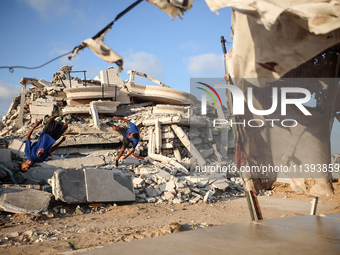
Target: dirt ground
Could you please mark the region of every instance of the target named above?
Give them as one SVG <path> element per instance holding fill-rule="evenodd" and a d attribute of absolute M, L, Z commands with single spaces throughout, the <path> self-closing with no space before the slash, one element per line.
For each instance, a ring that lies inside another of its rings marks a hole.
<path fill-rule="evenodd" d="M 108 246 L 171 233 L 179 231 L 190 231 L 194 229 L 207 227 L 215 225 L 227 224 L 250 221 L 250 216 L 245 196 L 235 196 L 210 204 L 175 204 L 171 205 L 161 204 L 132 203 L 128 204 L 106 204 L 95 212 L 82 214 L 79 210 L 72 214 L 68 213 L 64 215 L 59 214 L 42 217 L 14 214 L 2 215 L 4 221 L 0 230 L 1 245 L 0 254 L 55 254 L 97 246 Z M 272 196 L 263 195 L 258 197 L 264 219 L 304 215 L 308 215 L 310 212 L 312 197 L 305 195 L 299 195 L 291 191 L 289 186 L 277 183 Z M 329 197 L 320 197 L 317 209 L 317 214 L 340 213 L 340 182 L 333 183 L 335 190 L 335 196 Z"/>

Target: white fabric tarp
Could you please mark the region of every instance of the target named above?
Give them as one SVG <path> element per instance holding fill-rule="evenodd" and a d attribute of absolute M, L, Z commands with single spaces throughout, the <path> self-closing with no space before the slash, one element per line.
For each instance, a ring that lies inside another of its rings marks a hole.
<path fill-rule="evenodd" d="M 207 5 L 215 12 L 220 8 L 230 6 L 233 11 L 233 49 L 227 53 L 227 59 L 228 72 L 232 78 L 270 78 L 277 79 L 289 71 L 302 64 L 324 50 L 340 42 L 340 1 L 301 0 L 287 1 L 261 0 L 250 1 L 222 0 L 206 0 Z M 259 79 L 255 85 L 262 87 L 266 85 L 261 83 Z"/>

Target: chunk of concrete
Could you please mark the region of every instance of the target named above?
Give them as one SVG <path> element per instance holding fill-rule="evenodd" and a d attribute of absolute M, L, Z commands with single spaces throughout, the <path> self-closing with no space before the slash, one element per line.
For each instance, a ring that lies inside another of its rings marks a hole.
<path fill-rule="evenodd" d="M 157 178 L 157 179 L 161 179 L 162 180 L 167 181 L 169 180 L 171 176 L 167 171 L 163 170 L 160 169 L 155 175 Z"/>
<path fill-rule="evenodd" d="M 227 187 L 228 189 L 229 185 L 226 181 L 227 180 L 221 179 L 220 179 L 216 180 L 216 181 L 212 183 L 212 186 L 220 190 L 225 191 Z"/>
<path fill-rule="evenodd" d="M 66 170 L 59 170 L 55 172 L 53 177 L 48 181 L 52 187 L 52 192 L 57 200 L 60 200 L 69 203 L 104 202 L 135 201 L 134 191 L 132 181 L 130 175 L 125 175 L 119 172 L 115 172 L 104 169 L 91 169 L 75 170 L 70 169 Z"/>
<path fill-rule="evenodd" d="M 69 159 L 54 160 L 46 161 L 40 165 L 43 167 L 50 167 L 52 166 L 67 169 L 73 169 L 83 167 L 91 167 L 104 165 L 106 164 L 103 158 L 99 156 L 94 156 L 96 157 L 88 157 L 68 158 Z"/>
<path fill-rule="evenodd" d="M 166 190 L 172 193 L 176 193 L 175 188 L 176 186 L 174 181 L 172 180 L 168 181 L 170 182 L 166 182 L 166 185 L 165 190 Z"/>
<path fill-rule="evenodd" d="M 31 179 L 37 182 L 42 182 L 40 181 L 46 182 L 51 178 L 53 177 L 55 171 L 59 170 L 60 168 L 52 166 L 48 167 L 46 166 L 42 167 L 37 164 L 38 165 L 34 165 L 28 171 L 21 173 L 22 176 L 27 179 Z"/>
<path fill-rule="evenodd" d="M 123 163 L 127 165 L 139 165 L 140 161 L 139 163 L 139 159 L 136 158 L 132 156 L 133 157 L 129 157 L 124 160 Z"/>
<path fill-rule="evenodd" d="M 214 194 L 214 192 L 210 190 L 205 194 L 203 201 L 205 203 L 212 199 Z"/>
<path fill-rule="evenodd" d="M 21 157 L 25 157 L 25 141 L 21 141 L 17 139 L 14 139 L 12 143 L 9 145 L 9 149 L 10 149 L 12 153 L 16 154 Z"/>
<path fill-rule="evenodd" d="M 119 135 L 115 136 L 109 135 L 104 135 L 104 134 L 100 137 L 92 135 L 82 135 L 78 137 L 67 138 L 66 141 L 61 144 L 61 147 L 70 146 L 88 145 L 93 144 L 118 144 L 121 142 L 119 138 L 121 136 Z M 114 132 L 113 135 L 115 135 Z"/>
<path fill-rule="evenodd" d="M 141 167 L 139 170 L 139 174 L 143 175 L 148 174 L 153 174 L 157 172 L 158 172 L 158 170 L 154 168 L 150 167 Z"/>
<path fill-rule="evenodd" d="M 21 213 L 25 214 L 27 213 L 36 215 L 43 211 L 47 209 L 52 195 L 48 192 L 42 191 L 35 189 L 27 189 L 23 187 L 14 186 L 12 187 L 0 188 L 0 209 L 3 211 L 15 213 Z"/>
<path fill-rule="evenodd" d="M 85 181 L 84 174 L 82 170 L 74 170 L 70 169 L 66 170 L 60 170 L 55 171 L 53 177 L 49 181 L 49 183 L 52 187 L 52 192 L 56 200 L 60 200 L 67 203 L 83 203 L 87 202 L 86 197 Z"/>
<path fill-rule="evenodd" d="M 11 150 L 9 149 L 0 149 L 0 162 L 10 162 L 11 160 Z"/>
<path fill-rule="evenodd" d="M 138 178 L 134 178 L 133 180 L 133 184 L 134 188 L 139 188 L 143 186 L 145 182 L 145 180 L 139 177 Z"/>
<path fill-rule="evenodd" d="M 157 188 L 146 188 L 145 190 L 149 197 L 155 197 L 161 194 L 161 191 Z"/>
<path fill-rule="evenodd" d="M 85 183 L 86 194 L 88 202 L 108 202 L 131 201 L 135 201 L 135 197 L 133 185 L 132 180 L 130 175 L 119 172 L 115 172 L 103 169 L 84 169 Z"/>
<path fill-rule="evenodd" d="M 163 199 L 170 201 L 174 199 L 175 197 L 173 193 L 169 192 L 165 192 L 163 196 L 162 195 Z"/>

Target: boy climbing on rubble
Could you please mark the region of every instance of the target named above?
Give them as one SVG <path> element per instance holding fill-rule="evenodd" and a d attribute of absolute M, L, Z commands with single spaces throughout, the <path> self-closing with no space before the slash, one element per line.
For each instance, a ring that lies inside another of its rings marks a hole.
<path fill-rule="evenodd" d="M 61 143 L 65 141 L 66 138 L 64 136 L 56 145 L 55 142 L 64 134 L 68 127 L 67 123 L 61 122 L 62 118 L 58 117 L 56 121 L 54 117 L 45 116 L 45 126 L 39 137 L 38 141 L 32 144 L 30 137 L 34 130 L 34 129 L 38 127 L 43 120 L 37 121 L 34 123 L 34 127 L 28 132 L 26 139 L 25 153 L 27 157 L 27 161 L 21 164 L 21 170 L 24 172 L 28 170 L 35 162 L 41 162 L 45 161 L 47 157 L 59 147 Z"/>
<path fill-rule="evenodd" d="M 121 120 L 127 123 L 129 123 L 128 124 L 130 128 L 126 128 L 115 126 L 109 122 L 105 123 L 110 126 L 116 131 L 122 134 L 123 138 L 123 145 L 116 159 L 116 167 L 118 166 L 118 162 L 120 158 L 124 152 L 126 148 L 128 148 L 132 147 L 131 149 L 126 156 L 123 157 L 124 160 L 131 155 L 139 159 L 145 159 L 143 158 L 138 156 L 133 153 L 138 143 L 140 138 L 139 134 L 139 130 L 137 126 L 133 123 L 126 119 L 121 117 L 114 116 L 113 118 L 119 120 Z"/>

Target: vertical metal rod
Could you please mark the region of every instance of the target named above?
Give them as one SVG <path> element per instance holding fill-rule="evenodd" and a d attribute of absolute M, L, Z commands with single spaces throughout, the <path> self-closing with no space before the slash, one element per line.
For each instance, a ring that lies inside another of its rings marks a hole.
<path fill-rule="evenodd" d="M 314 196 L 313 198 L 312 205 L 310 213 L 310 215 L 316 215 L 317 206 L 318 202 L 318 197 Z"/>
<path fill-rule="evenodd" d="M 85 87 L 87 86 L 86 81 L 86 71 L 84 69 L 84 73 L 85 85 L 84 83 Z"/>
<path fill-rule="evenodd" d="M 249 210 L 252 221 L 256 221 L 264 219 L 263 218 L 260 208 L 255 192 L 251 191 L 247 191 L 246 194 L 247 201 Z"/>
<path fill-rule="evenodd" d="M 69 79 L 70 89 L 72 87 L 71 84 L 71 79 L 70 72 L 68 73 L 69 75 Z"/>

